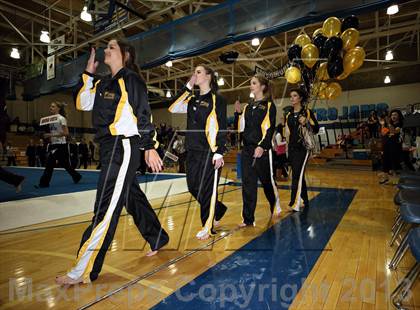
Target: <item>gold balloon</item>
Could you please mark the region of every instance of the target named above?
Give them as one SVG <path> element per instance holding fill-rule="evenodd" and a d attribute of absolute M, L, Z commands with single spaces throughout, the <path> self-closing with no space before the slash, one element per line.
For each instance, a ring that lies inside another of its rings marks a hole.
<path fill-rule="evenodd" d="M 311 43 L 311 38 L 306 34 L 301 34 L 297 36 L 294 42 L 296 44 L 302 47 L 303 47 L 307 44 Z"/>
<path fill-rule="evenodd" d="M 343 42 L 343 49 L 347 51 L 355 47 L 357 44 L 359 40 L 359 31 L 353 28 L 348 28 L 350 29 L 346 29 L 341 35 L 341 38 Z"/>
<path fill-rule="evenodd" d="M 302 60 L 305 64 L 307 66 L 310 68 L 312 68 L 318 60 L 319 56 L 319 52 L 317 47 L 314 44 L 310 43 L 308 44 L 307 44 L 302 48 L 301 55 Z"/>
<path fill-rule="evenodd" d="M 319 34 L 323 34 L 322 29 L 323 28 L 319 28 L 315 30 L 312 35 L 312 38 L 314 38 Z"/>
<path fill-rule="evenodd" d="M 327 87 L 327 83 L 323 82 L 316 82 L 318 83 L 314 83 L 312 90 L 312 97 L 317 97 L 321 99 L 326 99 L 325 95 L 325 91 Z"/>
<path fill-rule="evenodd" d="M 337 36 L 340 32 L 341 28 L 341 21 L 336 17 L 329 17 L 324 21 L 322 29 L 322 33 L 327 37 L 329 38 L 333 36 Z"/>
<path fill-rule="evenodd" d="M 333 100 L 337 98 L 341 95 L 342 91 L 340 84 L 338 84 L 337 82 L 333 82 L 329 84 L 325 90 L 325 94 L 328 99 L 332 99 Z"/>
<path fill-rule="evenodd" d="M 285 77 L 288 83 L 292 83 L 293 84 L 298 83 L 301 79 L 301 72 L 299 68 L 295 67 L 292 66 L 287 69 L 285 73 Z"/>
<path fill-rule="evenodd" d="M 342 72 L 344 73 L 340 74 L 337 78 L 336 76 L 336 79 L 341 80 L 343 80 L 347 78 L 350 74 L 351 73 Z"/>
<path fill-rule="evenodd" d="M 327 66 L 327 62 L 322 62 L 317 70 L 316 75 L 316 76 L 319 81 L 324 81 L 329 79 L 330 78 L 328 74 Z"/>
<path fill-rule="evenodd" d="M 354 71 L 361 67 L 365 58 L 365 52 L 363 48 L 358 46 L 354 48 L 349 50 L 345 55 L 343 59 L 343 63 L 344 71 L 345 73 L 349 74 Z"/>

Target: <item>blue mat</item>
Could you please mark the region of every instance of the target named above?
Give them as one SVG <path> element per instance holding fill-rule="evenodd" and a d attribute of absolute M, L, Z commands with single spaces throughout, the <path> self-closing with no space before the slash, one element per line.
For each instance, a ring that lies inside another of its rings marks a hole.
<path fill-rule="evenodd" d="M 76 192 L 79 192 L 96 189 L 99 175 L 99 171 L 85 170 L 77 170 L 82 176 L 81 180 L 78 184 L 74 184 L 70 175 L 64 170 L 55 169 L 51 180 L 49 188 L 35 188 L 34 186 L 38 184 L 44 169 L 11 167 L 2 167 L 9 171 L 24 176 L 25 179 L 21 193 L 15 193 L 15 188 L 7 183 L 1 182 L 0 185 L 0 202 L 13 201 L 23 199 Z M 181 178 L 185 177 L 183 175 L 167 174 L 159 174 L 156 178 L 157 181 L 169 179 Z M 156 175 L 152 174 L 145 174 L 147 175 L 137 177 L 140 183 L 152 181 Z"/>
<path fill-rule="evenodd" d="M 308 188 L 321 193 L 310 201 L 310 206 L 305 213 L 295 213 L 287 217 L 244 246 L 238 249 L 225 249 L 232 251 L 232 254 L 162 301 L 151 309 L 283 309 L 288 309 L 322 252 L 334 250 L 326 248 L 328 241 L 354 198 L 357 190 L 347 189 Z M 322 287 L 317 287 L 318 291 L 317 297 L 321 296 Z"/>

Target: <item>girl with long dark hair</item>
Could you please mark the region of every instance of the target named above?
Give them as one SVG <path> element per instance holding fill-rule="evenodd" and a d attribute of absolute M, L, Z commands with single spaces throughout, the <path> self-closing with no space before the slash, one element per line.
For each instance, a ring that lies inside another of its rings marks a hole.
<path fill-rule="evenodd" d="M 105 51 L 105 64 L 109 66 L 112 75 L 100 78 L 94 75 L 98 64 L 95 60 L 95 50 L 91 49 L 91 54 L 85 71 L 75 93 L 76 106 L 79 110 L 92 111 L 92 122 L 97 131 L 95 140 L 100 146 L 100 163 L 102 167 L 99 178 L 92 222 L 83 234 L 75 266 L 64 276 L 55 279 L 58 284 L 74 285 L 81 282 L 86 283 L 96 280 L 101 270 L 106 253 L 113 239 L 122 207 L 126 206 L 127 212 L 132 215 L 136 226 L 151 248 L 147 256 L 153 255 L 170 240 L 162 226 L 145 195 L 140 188 L 136 176 L 136 170 L 139 166 L 140 154 L 140 149 L 144 149 L 147 164 L 155 173 L 162 170 L 162 161 L 155 149 L 158 145 L 154 138 L 155 134 L 154 127 L 151 121 L 151 111 L 148 101 L 146 83 L 140 78 L 135 61 L 135 51 L 133 47 L 121 40 L 111 39 Z"/>
<path fill-rule="evenodd" d="M 276 116 L 276 107 L 271 98 L 271 93 L 268 79 L 260 75 L 256 75 L 251 79 L 250 86 L 250 91 L 254 94 L 254 98 L 249 104 L 245 105 L 243 111 L 238 100 L 235 104 L 235 116 L 239 132 L 243 132 L 243 148 L 241 153 L 242 185 L 243 208 L 242 213 L 242 222 L 238 227 L 253 226 L 255 221 L 254 215 L 257 201 L 257 195 L 258 179 L 262 183 L 263 189 L 270 206 L 270 211 L 272 215 L 279 215 L 281 211 L 279 197 L 277 187 L 274 179 L 272 145 L 272 139 L 275 128 Z"/>
<path fill-rule="evenodd" d="M 386 183 L 389 179 L 389 177 L 395 174 L 396 170 L 401 169 L 402 151 L 402 145 L 401 134 L 403 126 L 403 116 L 400 110 L 394 109 L 389 113 L 389 117 L 383 118 L 380 122 L 381 127 L 381 131 L 383 138 L 383 174 L 379 182 L 382 184 Z"/>
<path fill-rule="evenodd" d="M 306 107 L 307 95 L 303 90 L 298 88 L 290 90 L 290 98 L 293 110 L 286 115 L 285 126 L 285 133 L 288 144 L 288 156 L 292 172 L 292 181 L 291 196 L 289 206 L 295 211 L 300 211 L 303 206 L 309 207 L 309 202 L 305 178 L 305 168 L 311 152 L 311 151 L 306 148 L 302 127 L 309 127 L 313 134 L 319 133 L 319 126 L 317 120 L 313 111 Z"/>
<path fill-rule="evenodd" d="M 206 65 L 198 65 L 189 81 L 169 109 L 170 113 L 187 113 L 186 148 L 187 152 L 186 163 L 186 175 L 189 192 L 196 198 L 200 205 L 202 229 L 196 234 L 197 239 L 204 240 L 215 234 L 214 228 L 226 212 L 227 208 L 223 203 L 217 200 L 217 187 L 221 169 L 224 164 L 223 156 L 226 151 L 226 135 L 227 123 L 225 98 L 218 93 L 217 78 L 214 71 Z M 198 86 L 199 91 L 194 91 L 194 86 Z"/>

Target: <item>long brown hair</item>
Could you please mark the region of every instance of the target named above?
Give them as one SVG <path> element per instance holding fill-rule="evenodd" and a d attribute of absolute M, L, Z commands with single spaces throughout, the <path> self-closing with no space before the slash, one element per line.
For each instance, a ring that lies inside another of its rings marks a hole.
<path fill-rule="evenodd" d="M 270 82 L 265 76 L 260 74 L 257 74 L 252 77 L 256 78 L 259 81 L 260 85 L 264 85 L 265 87 L 263 91 L 263 94 L 265 98 L 270 98 L 272 94 L 272 89 L 270 83 Z"/>
<path fill-rule="evenodd" d="M 301 104 L 303 108 L 307 103 L 308 99 L 308 95 L 305 91 L 300 88 L 292 88 L 289 93 L 296 92 L 299 96 L 301 99 Z"/>
<path fill-rule="evenodd" d="M 212 92 L 215 93 L 218 91 L 219 87 L 217 81 L 217 77 L 214 70 L 208 66 L 204 64 L 200 64 L 195 67 L 199 67 L 199 66 L 203 67 L 206 72 L 206 74 L 210 74 L 211 76 L 210 83 L 210 87 Z"/>
<path fill-rule="evenodd" d="M 113 39 L 116 40 L 120 48 L 123 62 L 123 66 L 139 74 L 140 74 L 139 68 L 138 67 L 135 62 L 136 62 L 136 55 L 135 48 L 125 39 L 117 38 Z"/>
<path fill-rule="evenodd" d="M 59 114 L 63 116 L 64 117 L 66 117 L 66 113 L 65 109 L 66 103 L 62 102 L 55 101 L 51 102 L 51 104 L 55 104 L 58 108 L 59 110 Z"/>

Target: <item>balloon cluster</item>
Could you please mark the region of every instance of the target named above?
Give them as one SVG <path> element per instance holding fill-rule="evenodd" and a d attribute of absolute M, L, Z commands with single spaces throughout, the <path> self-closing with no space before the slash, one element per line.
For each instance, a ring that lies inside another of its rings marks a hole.
<path fill-rule="evenodd" d="M 335 99 L 341 95 L 341 87 L 337 80 L 342 80 L 346 78 L 353 72 L 362 66 L 365 58 L 365 52 L 363 48 L 357 45 L 359 38 L 359 22 L 356 16 L 352 15 L 347 17 L 342 21 L 335 17 L 330 17 L 325 20 L 322 27 L 315 30 L 311 38 L 306 34 L 301 34 L 297 36 L 293 44 L 288 51 L 288 57 L 292 65 L 286 70 L 285 75 L 287 81 L 293 84 L 302 82 L 302 86 L 312 98 L 317 97 L 321 99 Z"/>

